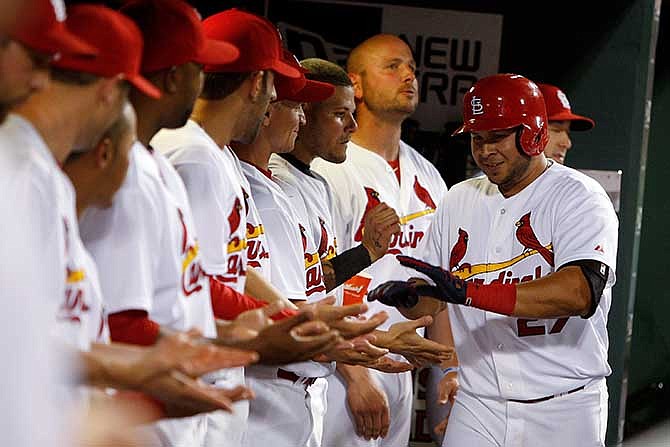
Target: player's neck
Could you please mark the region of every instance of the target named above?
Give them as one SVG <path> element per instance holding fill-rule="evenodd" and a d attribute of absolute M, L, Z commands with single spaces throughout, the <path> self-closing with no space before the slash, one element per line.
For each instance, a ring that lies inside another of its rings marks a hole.
<path fill-rule="evenodd" d="M 265 137 L 261 133 L 252 144 L 244 144 L 235 142 L 230 145 L 240 160 L 244 161 L 264 170 L 268 171 L 269 160 L 272 150 L 270 144 Z"/>
<path fill-rule="evenodd" d="M 235 126 L 240 112 L 239 108 L 232 104 L 235 98 L 229 96 L 226 99 L 213 101 L 201 99 L 197 99 L 191 118 L 192 120 L 199 124 L 218 146 L 223 147 L 230 144 L 233 138 Z"/>
<path fill-rule="evenodd" d="M 62 164 L 78 143 L 77 139 L 81 136 L 84 125 L 82 118 L 90 110 L 88 105 L 71 95 L 68 99 L 56 93 L 54 89 L 47 89 L 52 96 L 48 97 L 46 92 L 40 92 L 35 94 L 24 103 L 16 107 L 13 112 L 23 117 L 33 125 L 44 141 L 58 163 Z"/>
<path fill-rule="evenodd" d="M 499 185 L 499 190 L 504 198 L 509 198 L 521 192 L 538 178 L 554 163 L 548 160 L 543 154 L 541 154 L 532 158 L 531 162 L 523 176 L 517 180 L 514 184 L 508 185 Z"/>
<path fill-rule="evenodd" d="M 308 166 L 310 166 L 315 157 L 311 152 L 300 140 L 296 140 L 296 142 L 293 151 L 290 152 L 291 156 Z"/>
<path fill-rule="evenodd" d="M 149 147 L 150 141 L 159 130 L 164 127 L 161 123 L 160 117 L 153 109 L 136 107 L 137 119 L 137 138 L 145 147 Z"/>
<path fill-rule="evenodd" d="M 352 136 L 352 141 L 356 144 L 379 155 L 389 162 L 398 159 L 402 120 L 392 119 L 384 119 L 374 115 L 366 109 L 363 108 L 357 115 L 358 129 Z"/>

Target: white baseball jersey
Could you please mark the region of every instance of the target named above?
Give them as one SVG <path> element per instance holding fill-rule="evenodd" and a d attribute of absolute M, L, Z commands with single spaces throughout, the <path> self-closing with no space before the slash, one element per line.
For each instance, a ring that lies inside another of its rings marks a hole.
<path fill-rule="evenodd" d="M 150 319 L 161 325 L 177 330 L 187 330 L 191 327 L 186 308 L 186 299 L 181 290 L 181 226 L 177 220 L 177 211 L 161 178 L 158 168 L 150 153 L 137 141 L 131 149 L 127 176 L 109 208 L 91 207 L 85 211 L 80 221 L 81 237 L 97 263 L 107 312 L 111 314 L 128 310 L 146 310 Z"/>
<path fill-rule="evenodd" d="M 615 276 L 618 220 L 608 196 L 596 181 L 570 168 L 554 163 L 536 180 L 516 195 L 504 199 L 496 186 L 485 177 L 470 179 L 453 187 L 438 208 L 433 226 L 418 257 L 451 270 L 461 278 L 482 283 L 516 283 L 534 280 L 547 275 L 571 261 L 590 259 L 602 262 L 611 268 L 605 291 L 594 315 L 588 319 L 576 317 L 553 319 L 527 319 L 510 317 L 461 306 L 449 306 L 451 323 L 461 368 L 459 376 L 460 386 L 467 392 L 486 397 L 527 400 L 568 391 L 610 374 L 607 361 L 608 339 L 606 326 Z"/>
<path fill-rule="evenodd" d="M 66 267 L 64 273 L 66 284 L 65 294 L 57 315 L 57 330 L 60 337 L 73 346 L 85 351 L 89 350 L 91 343 L 104 343 L 109 342 L 109 335 L 105 313 L 103 309 L 103 299 L 96 266 L 91 256 L 87 251 L 79 235 L 76 212 L 75 193 L 68 179 L 64 189 L 69 199 L 69 204 L 63 219 L 65 241 Z"/>
<path fill-rule="evenodd" d="M 351 142 L 348 144 L 346 161 L 338 165 L 315 159 L 311 167 L 327 180 L 334 198 L 335 233 L 340 251 L 345 251 L 360 244 L 365 213 L 383 201 L 396 210 L 401 220 L 401 232 L 391 238 L 388 254 L 363 271 L 372 277 L 368 291 L 387 280 L 407 278 L 397 276 L 406 274 L 398 266 L 395 255 L 402 254 L 410 256 L 417 255 L 416 246 L 424 236 L 439 203 L 447 190 L 445 183 L 435 167 L 407 144 L 401 141 L 399 153 L 400 183 L 390 166 L 384 158 Z M 397 322 L 406 320 L 396 309 L 376 302 L 369 303 L 369 314 L 384 310 L 389 313 L 389 318 L 380 328 L 385 329 Z"/>
<path fill-rule="evenodd" d="M 246 276 L 246 208 L 244 192 L 234 165 L 235 159 L 229 148 L 220 148 L 200 126 L 191 120 L 184 127 L 177 129 L 162 129 L 151 141 L 151 146 L 165 154 L 183 181 L 191 208 L 196 232 L 202 248 L 202 265 L 206 273 L 215 277 L 240 293 L 244 292 Z M 240 445 L 247 426 L 248 401 L 236 402 L 234 413 L 230 414 L 219 411 L 207 414 L 207 432 L 204 445 Z M 209 380 L 216 381 L 216 385 L 228 388 L 245 383 L 244 368 L 231 368 L 208 375 Z"/>
<path fill-rule="evenodd" d="M 193 214 L 197 233 L 202 245 L 203 266 L 206 272 L 234 288 L 239 292 L 244 292 L 246 257 L 246 219 L 244 195 L 227 148 L 221 149 L 200 126 L 191 120 L 181 129 L 163 129 L 151 140 L 151 146 L 165 154 L 176 169 L 184 183 Z"/>
<path fill-rule="evenodd" d="M 320 260 L 316 251 L 316 245 L 301 223 L 307 221 L 296 213 L 296 200 L 290 201 L 281 186 L 267 173 L 250 164 L 242 162 L 242 168 L 249 181 L 252 196 L 256 204 L 266 231 L 270 259 L 279 261 L 271 262 L 272 282 L 284 296 L 292 300 L 316 301 L 325 297 L 325 286 L 323 282 Z M 322 377 L 332 373 L 333 365 L 314 362 L 301 362 L 282 367 L 305 377 Z"/>
<path fill-rule="evenodd" d="M 0 128 L 0 216 L 3 220 L 0 242 L 4 254 L 0 262 L 0 288 L 4 300 L 9 304 L 0 314 L 0 331 L 3 341 L 0 347 L 0 354 L 5 361 L 0 371 L 0 393 L 3 397 L 0 406 L 0 444 L 21 447 L 40 445 L 68 445 L 62 439 L 65 425 L 63 407 L 54 393 L 60 385 L 73 376 L 75 364 L 52 346 L 55 318 L 65 293 L 65 243 L 62 211 L 65 203 L 61 187 L 65 179 L 46 144 L 31 123 L 17 115 L 9 115 Z M 39 430 L 35 429 L 36 420 L 39 424 Z"/>
<path fill-rule="evenodd" d="M 273 176 L 293 203 L 296 210 L 308 212 L 301 221 L 305 223 L 306 230 L 316 245 L 316 250 L 321 261 L 328 260 L 337 255 L 337 240 L 335 234 L 332 213 L 332 196 L 328 185 L 323 177 L 313 171 L 304 172 L 279 155 L 273 154 L 270 159 L 269 166 Z M 319 296 L 325 296 L 325 291 L 314 291 Z M 310 274 L 306 278 L 308 283 L 317 281 L 310 280 Z M 311 274 L 314 279 L 318 279 L 318 275 Z"/>
<path fill-rule="evenodd" d="M 201 265 L 202 259 L 200 246 L 195 229 L 195 225 L 191 209 L 183 182 L 174 168 L 162 154 L 152 149 L 150 152 L 158 166 L 161 177 L 170 194 L 177 214 L 179 227 L 178 231 L 179 239 L 178 250 L 180 254 L 181 276 L 180 283 L 181 289 L 180 293 L 186 301 L 186 307 L 191 325 L 198 328 L 208 337 L 216 337 L 216 330 L 211 302 L 209 280 Z"/>
<path fill-rule="evenodd" d="M 258 226 L 264 228 L 270 261 L 270 267 L 264 275 L 287 299 L 306 301 L 303 250 L 298 221 L 287 198 L 279 186 L 261 170 L 250 164 L 242 161 L 241 166 L 250 186 L 250 192 L 259 214 L 261 220 Z"/>

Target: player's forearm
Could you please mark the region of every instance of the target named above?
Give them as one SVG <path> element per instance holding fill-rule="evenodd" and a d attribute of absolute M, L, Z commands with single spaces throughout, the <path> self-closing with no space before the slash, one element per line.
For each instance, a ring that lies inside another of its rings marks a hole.
<path fill-rule="evenodd" d="M 450 322 L 450 318 L 448 310 L 446 309 L 435 316 L 432 324 L 426 328 L 426 337 L 431 340 L 449 347 L 455 347 L 453 335 Z M 442 369 L 458 366 L 458 358 L 455 351 L 454 355 L 448 360 L 443 361 L 440 365 Z"/>
<path fill-rule="evenodd" d="M 296 309 L 296 306 L 283 296 L 280 291 L 271 284 L 259 273 L 254 269 L 248 266 L 247 271 L 247 277 L 245 285 L 245 294 L 262 301 L 273 303 L 280 301 L 284 303 L 288 309 Z"/>
<path fill-rule="evenodd" d="M 330 291 L 342 284 L 363 270 L 371 265 L 373 261 L 370 252 L 361 244 L 342 253 L 328 260 L 322 260 L 322 264 L 324 275 L 324 281 L 327 291 Z"/>
<path fill-rule="evenodd" d="M 94 344 L 90 352 L 79 352 L 80 368 L 81 373 L 80 378 L 82 384 L 101 387 L 128 388 L 132 388 L 132 384 L 130 379 L 134 374 L 134 368 L 137 364 L 136 360 L 141 357 L 141 348 L 125 345 L 110 345 Z"/>
<path fill-rule="evenodd" d="M 370 372 L 368 368 L 362 366 L 348 365 L 341 363 L 337 363 L 336 369 L 348 386 L 351 383 L 363 381 L 367 381 L 371 380 Z"/>
<path fill-rule="evenodd" d="M 591 292 L 587 281 L 578 267 L 570 266 L 536 280 L 516 285 L 516 302 L 512 316 L 528 318 L 555 318 L 586 315 L 590 307 Z"/>

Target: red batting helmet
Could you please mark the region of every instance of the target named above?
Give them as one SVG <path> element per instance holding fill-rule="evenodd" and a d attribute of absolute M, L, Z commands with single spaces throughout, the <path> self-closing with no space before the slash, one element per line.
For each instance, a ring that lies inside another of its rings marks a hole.
<path fill-rule="evenodd" d="M 464 124 L 451 135 L 455 135 L 467 132 L 490 131 L 520 127 L 517 138 L 521 149 L 529 156 L 534 156 L 541 153 L 548 142 L 548 123 L 544 99 L 537 85 L 530 80 L 522 76 L 514 74 L 498 74 L 485 77 L 476 82 L 464 96 L 464 106 L 463 110 Z"/>

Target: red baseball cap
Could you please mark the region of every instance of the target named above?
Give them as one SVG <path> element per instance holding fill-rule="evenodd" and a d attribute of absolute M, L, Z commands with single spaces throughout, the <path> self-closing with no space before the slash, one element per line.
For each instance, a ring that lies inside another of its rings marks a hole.
<path fill-rule="evenodd" d="M 208 38 L 225 41 L 233 44 L 240 50 L 240 56 L 236 61 L 226 64 L 209 64 L 204 67 L 205 72 L 237 72 L 242 73 L 260 70 L 271 70 L 280 75 L 292 78 L 300 78 L 300 71 L 288 64 L 282 60 L 282 49 L 281 36 L 278 30 L 271 22 L 264 18 L 238 9 L 233 8 L 211 16 L 203 21 L 204 32 Z"/>
<path fill-rule="evenodd" d="M 300 71 L 300 78 L 291 78 L 279 75 L 275 77 L 274 83 L 277 95 L 277 101 L 285 100 L 299 102 L 320 102 L 330 97 L 335 91 L 335 87 L 330 84 L 318 81 L 310 80 L 304 76 L 309 71 L 301 66 L 298 60 L 289 50 L 282 49 L 282 60 L 296 69 Z"/>
<path fill-rule="evenodd" d="M 182 0 L 132 0 L 122 6 L 120 11 L 134 20 L 143 34 L 144 40 L 144 49 L 141 69 L 144 74 L 191 62 L 207 65 L 227 64 L 236 61 L 240 54 L 238 48 L 231 43 L 219 40 L 208 39 L 205 37 L 200 16 L 194 8 Z"/>
<path fill-rule="evenodd" d="M 543 95 L 549 121 L 571 121 L 569 129 L 579 131 L 590 130 L 595 126 L 595 122 L 590 118 L 572 113 L 570 104 L 567 97 L 564 92 L 557 87 L 549 84 L 537 83 L 538 86 Z"/>
<path fill-rule="evenodd" d="M 71 56 L 64 56 L 53 64 L 55 67 L 107 77 L 123 74 L 125 79 L 140 91 L 153 98 L 158 98 L 161 94 L 159 89 L 146 79 L 140 75 L 140 68 L 143 44 L 142 36 L 138 28 L 131 19 L 118 12 L 100 5 L 86 4 L 72 6 L 66 23 L 72 31 L 94 45 L 99 49 L 99 53 L 96 57 L 86 58 Z"/>
<path fill-rule="evenodd" d="M 68 29 L 65 23 L 66 17 L 66 9 L 62 0 L 32 0 L 29 8 L 23 8 L 24 16 L 19 19 L 11 34 L 12 38 L 32 49 L 42 53 L 58 55 L 63 54 L 68 54 L 84 56 L 93 56 L 98 53 L 97 49 L 78 37 Z"/>

